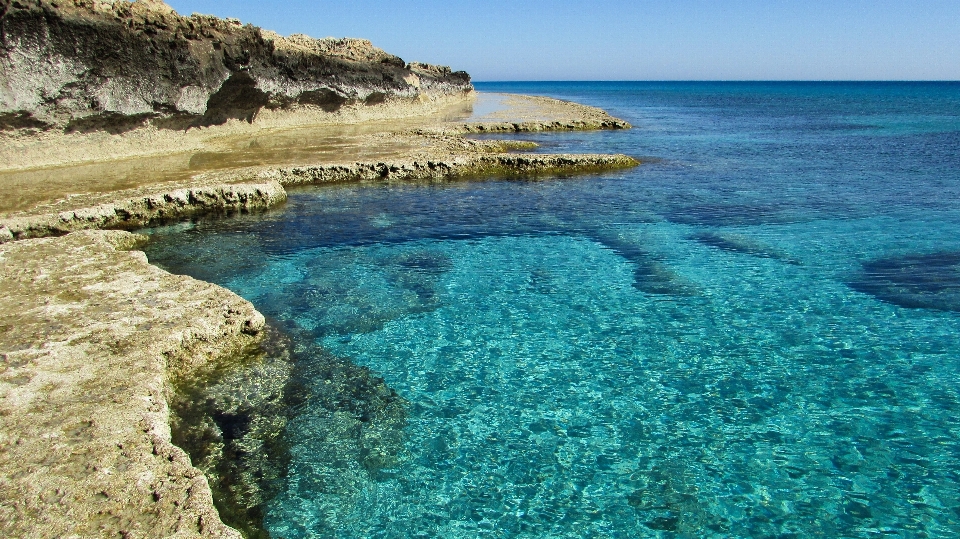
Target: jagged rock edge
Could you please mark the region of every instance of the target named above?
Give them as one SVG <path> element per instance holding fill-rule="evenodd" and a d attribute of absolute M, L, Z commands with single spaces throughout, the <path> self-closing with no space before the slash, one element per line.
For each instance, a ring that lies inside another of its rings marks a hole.
<path fill-rule="evenodd" d="M 265 209 L 285 201 L 287 196 L 283 186 L 348 182 L 397 181 L 437 181 L 497 175 L 508 177 L 583 173 L 634 167 L 640 163 L 635 159 L 621 154 L 536 154 L 532 155 L 482 155 L 439 160 L 417 160 L 401 162 L 360 162 L 348 165 L 326 165 L 287 167 L 267 170 L 257 174 L 258 183 L 226 184 L 208 187 L 187 188 L 129 199 L 118 202 L 42 215 L 13 217 L 0 222 L 0 243 L 31 238 L 63 235 L 74 231 L 88 229 L 133 229 L 189 216 L 219 212 L 224 213 Z"/>

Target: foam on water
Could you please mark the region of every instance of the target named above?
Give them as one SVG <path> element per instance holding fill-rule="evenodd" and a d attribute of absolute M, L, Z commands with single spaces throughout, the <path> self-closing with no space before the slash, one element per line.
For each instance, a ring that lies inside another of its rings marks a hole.
<path fill-rule="evenodd" d="M 542 93 L 602 106 L 638 126 L 629 132 L 536 135 L 546 147 L 614 151 L 662 158 L 635 170 L 555 182 L 478 182 L 439 187 L 333 187 L 293 192 L 285 210 L 156 232 L 147 254 L 158 264 L 223 284 L 248 298 L 305 348 L 299 368 L 308 390 L 286 430 L 291 462 L 280 494 L 265 504 L 266 527 L 274 537 L 875 537 L 953 537 L 960 534 L 960 313 L 955 311 L 960 245 L 960 93 L 955 85 L 694 85 L 681 84 L 506 85 L 481 89 Z M 328 366 L 334 356 L 344 366 L 311 370 L 309 349 Z"/>

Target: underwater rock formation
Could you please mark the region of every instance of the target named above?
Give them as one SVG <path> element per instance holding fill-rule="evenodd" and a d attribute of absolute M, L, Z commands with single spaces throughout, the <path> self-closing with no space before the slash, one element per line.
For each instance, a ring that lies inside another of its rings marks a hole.
<path fill-rule="evenodd" d="M 634 288 L 647 294 L 660 295 L 691 296 L 697 295 L 699 291 L 695 285 L 678 274 L 654 255 L 643 248 L 638 242 L 609 231 L 598 228 L 584 231 L 586 237 L 622 257 L 634 265 Z"/>
<path fill-rule="evenodd" d="M 900 256 L 875 259 L 862 264 L 862 270 L 849 281 L 849 286 L 855 290 L 872 295 L 883 301 L 907 308 L 924 308 L 960 312 L 960 252 L 941 252 L 929 254 Z"/>
<path fill-rule="evenodd" d="M 800 265 L 800 262 L 791 258 L 785 253 L 773 247 L 764 244 L 750 237 L 733 233 L 701 231 L 692 235 L 688 238 L 704 245 L 724 251 L 753 256 L 759 258 L 769 258 L 782 261 L 792 265 Z"/>
<path fill-rule="evenodd" d="M 270 537 L 263 530 L 263 503 L 279 491 L 288 460 L 288 453 L 282 437 L 291 410 L 290 393 L 292 364 L 289 341 L 284 335 L 266 326 L 263 341 L 250 346 L 234 357 L 230 366 L 213 365 L 190 376 L 174 381 L 170 399 L 172 439 L 175 445 L 187 451 L 194 465 L 207 477 L 220 518 L 231 527 L 241 531 L 247 539 Z"/>
<path fill-rule="evenodd" d="M 181 129 L 222 124 L 231 119 L 252 121 L 261 109 L 317 108 L 330 112 L 351 103 L 377 104 L 389 100 L 420 100 L 471 92 L 470 75 L 439 66 L 406 62 L 373 46 L 369 41 L 356 39 L 313 39 L 303 35 L 285 37 L 236 20 L 196 14 L 184 18 L 160 0 L 0 0 L 0 130 L 57 128 L 69 132 L 125 132 L 150 123 L 159 128 Z"/>

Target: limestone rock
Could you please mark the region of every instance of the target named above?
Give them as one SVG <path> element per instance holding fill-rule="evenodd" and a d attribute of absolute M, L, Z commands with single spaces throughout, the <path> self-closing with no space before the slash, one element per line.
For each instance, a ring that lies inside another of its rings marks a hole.
<path fill-rule="evenodd" d="M 181 129 L 221 124 L 233 119 L 252 121 L 260 110 L 317 107 L 330 112 L 350 103 L 376 104 L 389 99 L 427 99 L 472 91 L 468 74 L 425 64 L 410 64 L 373 46 L 369 41 L 354 39 L 313 39 L 303 35 L 284 37 L 235 20 L 195 14 L 185 18 L 159 0 L 130 2 L 123 0 L 0 0 L 0 129 L 62 129 L 68 132 L 124 132 L 150 123 L 159 128 Z"/>
<path fill-rule="evenodd" d="M 48 214 L 29 215 L 5 219 L 0 225 L 0 244 L 13 240 L 65 234 L 70 232 L 94 228 L 119 228 L 132 229 L 198 214 L 242 212 L 264 209 L 285 201 L 287 193 L 277 181 L 257 184 L 228 184 L 176 189 L 172 191 L 149 194 L 135 198 Z M 260 326 L 252 322 L 251 329 L 255 334 Z"/>
<path fill-rule="evenodd" d="M 262 319 L 249 303 L 219 286 L 168 273 L 150 265 L 141 251 L 118 251 L 143 239 L 123 231 L 81 231 L 63 237 L 20 241 L 0 246 L 0 387 L 0 535 L 7 537 L 192 537 L 237 538 L 241 535 L 221 522 L 206 478 L 171 441 L 168 399 L 170 377 L 187 377 L 217 361 L 228 361 L 236 351 L 257 343 L 245 330 Z"/>

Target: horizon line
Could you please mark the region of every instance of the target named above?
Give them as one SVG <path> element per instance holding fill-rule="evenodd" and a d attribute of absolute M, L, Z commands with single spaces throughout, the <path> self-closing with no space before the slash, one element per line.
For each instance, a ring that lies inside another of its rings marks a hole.
<path fill-rule="evenodd" d="M 744 83 L 774 83 L 778 82 L 787 83 L 960 83 L 960 79 L 528 79 L 520 80 L 516 79 L 506 80 L 471 80 L 472 83 L 570 83 L 603 82 L 617 83 L 638 82 L 662 83 L 667 82 L 715 82 Z"/>

